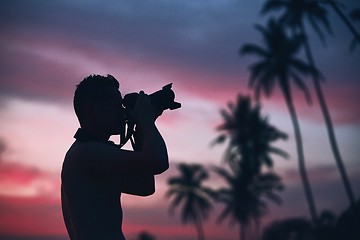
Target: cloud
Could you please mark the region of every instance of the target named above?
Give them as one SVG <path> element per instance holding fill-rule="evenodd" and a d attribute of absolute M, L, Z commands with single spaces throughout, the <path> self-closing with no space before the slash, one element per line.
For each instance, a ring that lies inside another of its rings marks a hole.
<path fill-rule="evenodd" d="M 95 62 L 113 66 L 112 69 L 116 69 L 114 62 L 118 63 L 116 68 L 126 68 L 115 58 L 145 63 L 131 70 L 135 75 L 138 70 L 155 64 L 159 72 L 168 69 L 183 69 L 182 72 L 194 70 L 200 72 L 219 76 L 224 83 L 232 80 L 219 73 L 229 72 L 233 75 L 238 72 L 237 59 L 236 49 L 232 50 L 223 50 L 230 45 L 227 41 L 234 41 L 234 32 L 225 32 L 219 19 L 228 21 L 235 16 L 235 11 L 225 13 L 227 4 L 206 4 L 207 9 L 193 4 L 173 4 L 169 5 L 162 3 L 152 5 L 142 6 L 128 1 L 122 2 L 120 7 L 116 1 L 109 5 L 105 4 L 94 7 L 94 3 L 83 4 L 79 6 L 58 2 L 52 5 L 36 1 L 30 4 L 25 1 L 20 4 L 10 3 L 6 4 L 3 25 L 5 32 L 2 41 L 4 58 L 1 68 L 6 70 L 1 79 L 6 82 L 4 91 L 14 94 L 18 87 L 22 95 L 27 93 L 37 97 L 46 87 L 42 89 L 38 85 L 49 86 L 53 85 L 53 89 L 66 88 L 68 83 L 63 80 L 76 76 L 76 69 L 79 64 L 72 62 L 80 57 L 86 58 L 84 64 L 90 65 L 87 70 L 91 69 L 91 59 Z M 218 78 L 210 77 L 190 77 L 180 79 L 186 82 L 218 82 Z M 22 85 L 26 82 L 32 82 L 35 87 L 22 90 Z M 213 18 L 213 14 L 221 14 L 221 18 Z M 219 13 L 215 11 L 217 7 L 223 7 Z M 59 62 L 60 57 L 66 62 Z M 39 91 L 33 91 L 36 86 Z M 46 58 L 51 55 L 52 59 Z"/>
<path fill-rule="evenodd" d="M 319 184 L 324 184 L 329 182 L 340 181 L 340 178 L 338 169 L 335 164 L 331 165 L 322 165 L 313 167 L 307 170 L 308 175 L 312 182 L 313 182 L 318 185 Z M 299 173 L 298 174 L 298 169 L 289 169 L 285 171 L 284 176 L 284 181 L 285 181 L 291 184 L 293 183 L 300 182 Z M 357 165 L 353 163 L 347 170 L 350 178 L 353 177 L 354 179 L 354 183 L 360 184 L 359 180 L 360 174 L 360 167 Z"/>
<path fill-rule="evenodd" d="M 64 235 L 65 229 L 62 219 L 60 203 L 60 182 L 59 177 L 47 172 L 41 171 L 33 167 L 29 167 L 15 163 L 2 162 L 0 165 L 0 234 L 5 237 L 1 239 L 16 239 L 16 236 L 22 236 L 41 235 L 42 239 L 46 239 L 45 235 Z"/>
<path fill-rule="evenodd" d="M 326 166 L 318 166 L 307 170 L 308 175 L 318 213 L 326 209 L 332 210 L 335 214 L 338 214 L 349 206 L 349 202 L 343 184 L 336 166 L 324 165 Z M 278 215 L 279 219 L 290 216 L 308 216 L 308 208 L 298 170 L 296 169 L 288 169 L 283 174 L 283 178 L 286 188 L 282 195 L 284 204 L 280 207 L 273 206 L 272 212 Z M 349 166 L 347 173 L 351 183 L 355 196 L 360 196 L 360 169 L 358 165 L 354 164 Z"/>
<path fill-rule="evenodd" d="M 0 234 L 15 236 L 34 236 L 41 235 L 39 236 L 54 235 L 65 235 L 66 233 L 65 227 L 62 218 L 60 203 L 58 199 L 54 200 L 44 196 L 30 197 L 16 197 L 0 196 L 0 206 L 1 210 L 0 217 Z"/>
<path fill-rule="evenodd" d="M 60 188 L 59 177 L 51 174 L 47 172 L 41 171 L 34 167 L 27 167 L 18 163 L 14 163 L 2 162 L 0 165 L 0 196 L 15 197 L 24 197 L 24 198 L 44 196 L 52 198 L 58 198 L 59 196 Z"/>
<path fill-rule="evenodd" d="M 240 58 L 237 53 L 241 44 L 249 42 L 260 42 L 261 37 L 253 28 L 253 22 L 265 21 L 257 15 L 262 4 L 233 1 L 174 2 L 160 1 L 150 4 L 143 1 L 113 1 L 102 3 L 95 1 L 78 2 L 68 1 L 53 1 L 49 3 L 41 1 L 22 1 L 10 2 L 3 3 L 3 8 L 0 25 L 4 30 L 0 42 L 2 46 L 0 50 L 1 56 L 0 94 L 5 98 L 13 96 L 29 99 L 59 101 L 70 101 L 76 84 L 84 77 L 92 73 L 113 74 L 123 83 L 124 90 L 136 91 L 140 88 L 151 90 L 158 85 L 174 82 L 182 90 L 193 96 L 198 96 L 214 101 L 224 103 L 240 92 L 248 91 L 246 87 L 248 80 L 247 67 L 252 60 L 247 58 Z M 338 83 L 346 76 L 346 81 L 352 85 L 347 89 L 343 88 L 338 93 L 330 89 L 339 89 L 337 84 L 331 85 L 327 95 L 336 123 L 344 123 L 359 119 L 359 114 L 354 107 L 354 103 L 345 99 L 354 99 L 357 95 L 356 78 L 358 71 L 353 65 L 357 58 L 346 53 L 341 54 L 343 60 L 336 67 L 330 64 L 341 49 L 336 51 L 322 51 L 316 54 L 325 69 L 330 69 L 331 82 Z M 278 91 L 271 99 L 262 99 L 278 105 L 284 101 Z M 313 117 L 305 107 L 301 116 Z M 306 106 L 302 96 L 295 100 Z M 348 109 L 345 113 L 342 109 Z"/>
<path fill-rule="evenodd" d="M 1 69 L 3 69 L 0 75 L 1 78 L 0 83 L 1 88 L 0 93 L 0 97 L 4 98 L 13 97 L 20 97 L 24 99 L 37 100 L 63 101 L 72 95 L 72 91 L 67 91 L 75 86 L 70 84 L 74 76 L 71 72 L 73 72 L 73 68 L 68 64 L 62 64 L 23 50 L 11 48 L 1 49 L 1 51 L 4 57 L 0 62 Z M 30 48 L 35 46 L 27 46 Z"/>
<path fill-rule="evenodd" d="M 34 239 L 49 240 L 60 240 L 66 237 L 66 231 L 63 223 L 59 196 L 52 190 L 43 187 L 37 190 L 36 194 L 32 193 L 5 193 L 0 191 L 0 235 L 1 239 L 17 240 L 18 239 L 30 240 Z M 157 177 L 157 191 L 155 195 L 147 198 L 125 195 L 122 198 L 124 214 L 124 231 L 127 236 L 135 236 L 140 232 L 145 230 L 159 237 L 166 239 L 178 239 L 189 238 L 195 235 L 195 231 L 192 225 L 184 226 L 180 223 L 178 215 L 171 217 L 168 214 L 167 206 L 164 198 L 165 189 L 166 185 L 163 185 L 167 177 L 175 173 L 174 164 L 172 169 L 163 176 Z M 31 167 L 27 167 L 19 164 L 2 163 L 0 169 L 0 189 L 4 189 L 4 185 L 8 184 L 20 192 L 24 188 L 33 188 L 34 183 L 40 180 L 59 186 L 59 181 L 54 180 L 53 176 L 47 172 L 37 170 Z M 231 239 L 238 232 L 229 233 L 229 229 L 225 226 L 218 226 L 211 220 L 209 230 L 206 231 L 210 239 L 218 239 L 225 234 Z M 57 186 L 55 192 L 61 192 Z"/>
<path fill-rule="evenodd" d="M 12 163 L 1 163 L 0 172 L 0 190 L 4 190 L 4 185 L 8 184 L 16 189 L 35 188 L 35 192 L 18 194 L 0 193 L 0 235 L 9 240 L 26 239 L 60 240 L 67 234 L 62 220 L 59 193 L 59 178 L 55 177 L 50 173 L 38 170 L 34 168 Z M 135 236 L 141 231 L 145 230 L 161 238 L 179 240 L 183 238 L 189 238 L 195 235 L 195 231 L 192 225 L 185 226 L 180 223 L 179 210 L 172 217 L 168 213 L 168 203 L 165 197 L 167 186 L 166 182 L 168 178 L 179 174 L 176 168 L 177 161 L 172 161 L 169 171 L 157 177 L 157 192 L 153 196 L 145 198 L 127 195 L 123 195 L 122 199 L 124 214 L 124 231 L 128 237 Z M 315 194 L 318 210 L 329 209 L 337 213 L 343 210 L 347 204 L 345 195 L 340 194 L 343 190 L 336 173 L 336 168 L 329 166 L 308 169 L 309 174 Z M 281 194 L 284 204 L 280 207 L 270 204 L 271 213 L 264 219 L 264 224 L 272 220 L 292 216 L 308 216 L 306 203 L 299 178 L 293 178 L 298 175 L 296 170 L 291 170 L 284 171 L 284 181 L 288 188 Z M 214 212 L 209 220 L 205 223 L 206 233 L 209 239 L 218 239 L 226 235 L 230 240 L 237 236 L 236 228 L 229 227 L 226 223 L 217 225 L 215 220 L 223 206 L 216 204 Z M 359 169 L 352 168 L 349 174 L 354 184 L 354 188 L 360 189 Z M 205 185 L 224 184 L 212 173 L 211 178 Z M 210 169 L 209 164 L 205 164 L 206 169 Z"/>

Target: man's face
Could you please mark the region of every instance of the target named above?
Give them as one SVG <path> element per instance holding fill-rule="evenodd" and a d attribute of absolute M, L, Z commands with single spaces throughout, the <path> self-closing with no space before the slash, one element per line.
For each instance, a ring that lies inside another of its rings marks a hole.
<path fill-rule="evenodd" d="M 106 99 L 102 102 L 96 105 L 97 117 L 97 121 L 98 125 L 102 128 L 108 133 L 112 135 L 121 134 L 125 126 L 124 109 L 122 105 L 123 101 L 121 94 L 116 88 L 107 88 L 107 94 Z"/>

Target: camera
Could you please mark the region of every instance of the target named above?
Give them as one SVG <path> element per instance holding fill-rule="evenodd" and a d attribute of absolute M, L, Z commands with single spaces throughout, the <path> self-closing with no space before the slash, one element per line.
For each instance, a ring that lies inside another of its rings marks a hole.
<path fill-rule="evenodd" d="M 171 83 L 167 85 L 166 85 L 160 90 L 153 93 L 149 95 L 149 98 L 151 102 L 156 108 L 157 109 L 156 116 L 160 116 L 161 115 L 163 111 L 168 109 L 173 110 L 177 109 L 181 107 L 181 103 L 177 102 L 174 101 L 175 97 L 175 94 L 171 88 L 172 88 L 172 83 Z M 139 94 L 135 92 L 134 93 L 130 93 L 125 95 L 123 99 L 123 105 L 127 114 L 125 115 L 127 115 L 134 109 L 135 105 L 137 99 Z"/>
<path fill-rule="evenodd" d="M 161 115 L 163 111 L 168 109 L 173 110 L 177 109 L 181 107 L 181 103 L 174 101 L 175 97 L 175 94 L 172 89 L 172 83 L 166 85 L 160 90 L 149 95 L 149 98 L 152 104 L 157 108 L 155 113 L 157 117 Z M 131 121 L 130 114 L 134 108 L 139 94 L 135 92 L 131 93 L 125 95 L 123 99 L 123 106 L 125 109 L 125 116 L 126 128 L 125 130 L 125 125 L 120 136 L 120 146 L 124 146 L 128 140 L 131 140 L 131 143 L 134 149 L 137 149 L 135 140 L 133 136 L 135 129 L 135 122 Z"/>

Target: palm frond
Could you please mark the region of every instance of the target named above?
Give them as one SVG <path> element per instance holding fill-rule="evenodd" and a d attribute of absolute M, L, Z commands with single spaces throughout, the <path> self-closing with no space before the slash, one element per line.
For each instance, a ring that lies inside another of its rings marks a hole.
<path fill-rule="evenodd" d="M 210 143 L 210 146 L 213 146 L 217 144 L 222 144 L 227 140 L 227 136 L 224 134 L 222 134 L 220 135 Z M 221 128 L 218 128 L 219 131 Z"/>
<path fill-rule="evenodd" d="M 310 93 L 307 87 L 306 86 L 303 81 L 297 73 L 293 71 L 290 71 L 290 75 L 294 80 L 294 81 L 299 88 L 301 89 L 305 96 L 305 98 L 308 104 L 311 105 L 312 102 Z"/>
<path fill-rule="evenodd" d="M 309 22 L 317 34 L 323 44 L 325 44 L 325 37 L 321 29 L 318 24 L 317 20 L 313 18 L 315 17 L 311 15 L 308 15 L 308 18 Z"/>
<path fill-rule="evenodd" d="M 168 181 L 170 187 L 165 196 L 171 199 L 169 209 L 170 213 L 174 213 L 175 209 L 181 207 L 181 221 L 186 224 L 190 222 L 194 223 L 200 220 L 204 220 L 208 217 L 209 213 L 212 209 L 211 196 L 207 194 L 210 193 L 210 189 L 202 186 L 202 182 L 208 178 L 208 173 L 202 165 L 198 164 L 193 164 L 181 163 L 176 166 L 180 173 L 180 175 L 175 177 L 171 177 Z"/>
<path fill-rule="evenodd" d="M 231 205 L 227 205 L 221 212 L 218 217 L 217 220 L 216 220 L 218 224 L 220 224 L 226 219 L 230 217 L 228 216 L 232 216 L 230 218 L 230 224 L 234 224 L 235 223 L 234 218 L 232 215 L 234 211 L 233 210 L 231 207 Z"/>
<path fill-rule="evenodd" d="M 260 56 L 265 57 L 269 55 L 267 51 L 264 49 L 254 44 L 244 44 L 240 49 L 239 54 L 242 55 L 256 55 Z"/>
<path fill-rule="evenodd" d="M 290 155 L 286 152 L 285 151 L 275 147 L 269 147 L 268 150 L 271 154 L 272 153 L 276 154 L 284 158 L 285 159 L 289 159 L 289 157 Z"/>
<path fill-rule="evenodd" d="M 308 17 L 312 17 L 314 21 L 314 23 L 316 23 L 315 19 L 317 19 L 319 23 L 321 23 L 325 28 L 327 32 L 331 34 L 332 33 L 331 24 L 330 24 L 327 12 L 325 8 L 321 6 L 322 5 L 314 1 L 312 1 L 312 7 L 309 9 L 307 9 L 304 11 L 309 10 L 306 12 Z"/>
<path fill-rule="evenodd" d="M 169 210 L 170 213 L 173 214 L 175 210 L 178 206 L 183 200 L 183 195 L 176 195 L 170 205 Z"/>
<path fill-rule="evenodd" d="M 233 175 L 232 177 L 231 174 L 226 170 L 222 168 L 215 166 L 214 165 L 213 169 L 216 173 L 224 179 L 224 180 L 231 185 L 234 183 Z"/>
<path fill-rule="evenodd" d="M 175 177 L 172 178 L 171 177 L 168 181 L 168 184 L 171 185 L 181 185 L 185 184 L 186 181 L 183 179 Z"/>
<path fill-rule="evenodd" d="M 261 78 L 261 75 L 266 75 L 264 72 L 269 64 L 267 60 L 263 60 L 261 61 L 260 61 L 250 65 L 249 68 L 251 75 L 250 74 L 249 86 L 252 87 L 257 79 Z"/>
<path fill-rule="evenodd" d="M 260 13 L 263 15 L 264 15 L 272 11 L 275 11 L 280 10 L 289 4 L 287 3 L 289 2 L 282 0 L 268 0 L 263 6 Z"/>

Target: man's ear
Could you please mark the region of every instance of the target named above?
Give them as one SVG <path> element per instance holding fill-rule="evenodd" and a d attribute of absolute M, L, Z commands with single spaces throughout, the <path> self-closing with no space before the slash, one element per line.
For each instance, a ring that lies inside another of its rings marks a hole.
<path fill-rule="evenodd" d="M 87 117 L 93 118 L 96 117 L 96 116 L 98 112 L 97 107 L 96 108 L 95 104 L 90 103 L 86 104 L 86 105 L 84 109 L 84 111 Z"/>

